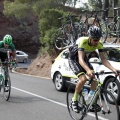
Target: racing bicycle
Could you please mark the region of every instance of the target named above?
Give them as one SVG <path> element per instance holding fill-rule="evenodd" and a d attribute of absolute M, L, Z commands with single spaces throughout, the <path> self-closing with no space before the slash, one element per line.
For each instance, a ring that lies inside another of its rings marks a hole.
<path fill-rule="evenodd" d="M 118 12 L 120 8 L 120 7 L 115 8 L 113 9 L 116 10 L 117 14 L 116 16 L 110 18 L 113 18 L 113 21 L 107 24 L 107 30 L 106 28 L 107 32 L 107 40 L 108 38 L 107 42 L 111 44 L 114 43 L 120 43 L 120 17 L 118 13 Z"/>
<path fill-rule="evenodd" d="M 68 111 L 70 115 L 73 118 L 71 119 L 78 120 L 83 120 L 86 116 L 87 120 L 91 115 L 93 118 L 93 120 L 120 120 L 120 113 L 118 105 L 115 98 L 112 93 L 112 91 L 107 91 L 109 90 L 104 89 L 103 85 L 100 81 L 100 80 L 102 77 L 102 75 L 109 74 L 113 74 L 113 72 L 107 72 L 101 71 L 99 72 L 93 73 L 95 74 L 95 78 L 94 80 L 90 80 L 89 83 L 90 85 L 91 83 L 91 81 L 97 82 L 97 86 L 94 94 L 92 98 L 89 103 L 86 102 L 84 98 L 83 90 L 81 90 L 80 94 L 79 92 L 78 106 L 79 104 L 80 111 L 81 112 L 77 113 L 72 110 L 71 104 L 71 100 L 73 96 L 73 89 L 74 89 L 76 84 L 74 83 L 72 83 L 68 89 L 67 94 L 67 105 Z M 117 78 L 117 76 L 116 75 L 114 80 L 113 78 L 113 83 Z M 94 109 L 90 108 L 94 105 Z M 99 108 L 98 106 L 99 104 Z M 92 114 L 93 113 L 95 114 Z"/>
<path fill-rule="evenodd" d="M 76 42 L 76 38 L 77 39 L 79 35 L 78 34 L 78 28 L 79 24 L 78 22 L 74 22 L 74 18 L 75 20 L 78 16 L 80 20 L 82 17 L 83 16 L 70 15 L 69 13 L 67 16 L 63 16 L 63 17 L 57 19 L 61 20 L 61 25 L 62 25 L 60 29 L 59 27 L 58 31 L 57 29 L 55 35 L 54 44 L 56 49 L 61 50 L 65 49 L 67 45 L 68 46 L 72 45 Z M 68 19 L 66 20 L 64 22 L 64 19 Z"/>
<path fill-rule="evenodd" d="M 11 82 L 9 72 L 7 69 L 7 65 L 8 66 L 13 63 L 15 64 L 15 62 L 10 62 L 6 61 L 4 62 L 0 62 L 1 66 L 0 79 L 0 92 L 3 92 L 4 99 L 7 101 L 9 100 L 11 91 Z M 4 80 L 7 79 L 7 82 Z"/>

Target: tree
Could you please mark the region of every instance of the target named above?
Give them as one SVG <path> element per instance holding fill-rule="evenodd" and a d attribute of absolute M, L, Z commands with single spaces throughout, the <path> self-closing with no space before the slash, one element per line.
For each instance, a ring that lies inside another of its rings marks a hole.
<path fill-rule="evenodd" d="M 105 0 L 103 4 L 103 9 L 107 11 L 103 12 L 102 17 L 104 20 L 107 15 L 108 17 L 108 9 L 105 8 L 109 8 L 109 0 Z"/>
<path fill-rule="evenodd" d="M 101 9 L 102 7 L 102 0 L 88 0 L 89 5 L 93 8 L 91 9 Z"/>
<path fill-rule="evenodd" d="M 31 11 L 35 14 L 39 16 L 41 11 L 44 9 L 53 8 L 62 8 L 63 5 L 64 7 L 67 1 L 73 1 L 71 0 L 43 0 L 45 1 L 41 0 L 5 0 L 4 3 L 4 9 L 5 7 L 4 12 L 4 14 L 8 16 L 14 16 L 20 18 L 25 16 L 26 14 L 27 16 L 27 12 Z M 77 0 L 73 0 L 75 1 Z"/>

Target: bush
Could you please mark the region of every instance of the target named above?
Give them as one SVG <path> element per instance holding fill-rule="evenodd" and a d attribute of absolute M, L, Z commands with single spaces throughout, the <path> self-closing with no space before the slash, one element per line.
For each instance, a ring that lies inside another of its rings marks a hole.
<path fill-rule="evenodd" d="M 61 27 L 61 20 L 57 19 L 63 16 L 66 16 L 67 14 L 71 14 L 70 13 L 62 11 L 63 10 L 51 9 L 45 9 L 41 12 L 39 22 L 39 28 L 41 36 L 40 39 L 41 44 L 42 42 L 43 47 L 47 47 L 45 48 L 42 48 L 42 52 L 43 50 L 44 49 L 46 51 L 47 51 L 50 55 L 54 49 L 55 51 L 54 42 L 55 34 L 57 29 Z M 66 20 L 64 19 L 63 21 L 65 22 Z"/>
<path fill-rule="evenodd" d="M 40 36 L 40 41 L 45 48 L 42 48 L 42 51 L 44 51 L 44 50 L 48 52 L 50 55 L 52 51 L 55 50 L 54 47 L 54 38 L 56 29 L 60 27 L 61 26 L 61 22 L 62 21 L 58 20 L 58 18 L 63 16 L 65 13 L 61 10 L 62 11 L 55 9 L 46 9 L 42 11 L 40 15 L 39 26 L 41 37 Z"/>

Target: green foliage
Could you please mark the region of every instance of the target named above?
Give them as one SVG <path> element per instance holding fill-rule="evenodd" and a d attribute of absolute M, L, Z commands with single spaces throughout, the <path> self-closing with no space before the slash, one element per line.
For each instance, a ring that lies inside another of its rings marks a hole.
<path fill-rule="evenodd" d="M 69 15 L 67 14 L 73 14 L 71 13 L 65 12 L 61 10 L 53 9 L 45 9 L 41 12 L 39 22 L 39 29 L 41 34 L 40 41 L 43 45 L 44 47 L 45 45 L 45 49 L 48 53 L 52 53 L 50 52 L 53 51 L 54 47 L 54 42 L 55 34 L 59 27 L 60 28 L 61 26 L 61 20 L 57 19 L 64 16 L 65 19 L 63 19 L 64 24 L 65 23 L 67 19 L 66 20 L 67 16 L 66 18 L 65 16 Z"/>
<path fill-rule="evenodd" d="M 50 50 L 54 48 L 54 38 L 56 29 L 55 28 L 51 28 L 51 29 L 45 32 L 45 36 L 43 37 L 41 37 L 41 43 L 44 44 L 47 49 L 47 53 L 48 52 L 52 51 Z"/>
<path fill-rule="evenodd" d="M 60 20 L 58 20 L 58 18 L 63 16 L 64 12 L 62 11 L 60 11 L 56 9 L 46 9 L 42 11 L 40 15 L 39 26 L 41 35 L 44 36 L 46 31 L 47 31 L 52 28 L 52 27 L 57 28 L 61 26 Z"/>
<path fill-rule="evenodd" d="M 100 0 L 88 0 L 89 4 L 90 5 L 92 9 L 101 9 L 101 5 L 102 1 Z"/>
<path fill-rule="evenodd" d="M 48 0 L 50 1 L 46 0 L 42 1 L 44 0 L 39 0 L 33 3 L 35 4 L 32 5 L 32 9 L 35 14 L 39 16 L 42 10 L 50 8 L 50 6 L 49 6 L 51 2 L 52 1 L 54 0 Z"/>
<path fill-rule="evenodd" d="M 27 15 L 27 11 L 29 11 L 30 10 L 30 6 L 29 8 L 28 4 L 24 3 L 26 4 L 24 4 L 17 2 L 13 2 L 5 1 L 4 4 L 4 11 L 3 11 L 6 16 L 15 16 L 17 18 L 23 18 Z"/>
<path fill-rule="evenodd" d="M 44 42 L 46 46 L 50 46 L 49 45 L 53 47 L 54 43 L 53 45 L 53 41 L 56 29 L 55 28 L 51 28 L 51 29 L 45 32 L 45 36 L 40 38 L 43 38 L 41 39 L 41 43 L 43 43 L 44 45 Z"/>
<path fill-rule="evenodd" d="M 31 0 L 13 0 L 16 2 L 23 3 L 23 4 L 29 2 Z"/>
<path fill-rule="evenodd" d="M 53 52 L 54 46 L 54 38 L 56 29 L 60 27 L 61 25 L 60 19 L 59 21 L 58 18 L 63 16 L 63 14 L 66 14 L 64 12 L 56 9 L 46 9 L 42 11 L 40 15 L 39 26 L 41 35 L 40 40 L 40 41 L 45 47 L 45 51 L 46 51 L 50 54 L 52 50 Z"/>

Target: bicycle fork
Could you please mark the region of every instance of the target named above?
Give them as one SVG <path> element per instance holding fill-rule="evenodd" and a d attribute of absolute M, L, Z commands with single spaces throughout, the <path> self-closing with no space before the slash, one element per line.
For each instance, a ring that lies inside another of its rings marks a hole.
<path fill-rule="evenodd" d="M 103 107 L 101 95 L 99 94 L 100 105 L 101 107 L 102 114 L 106 115 L 105 114 L 107 113 L 109 114 L 110 113 L 111 113 L 110 109 L 108 105 L 108 103 L 104 94 L 105 93 L 102 93 L 105 104 L 108 112 L 106 112 L 105 112 Z"/>

